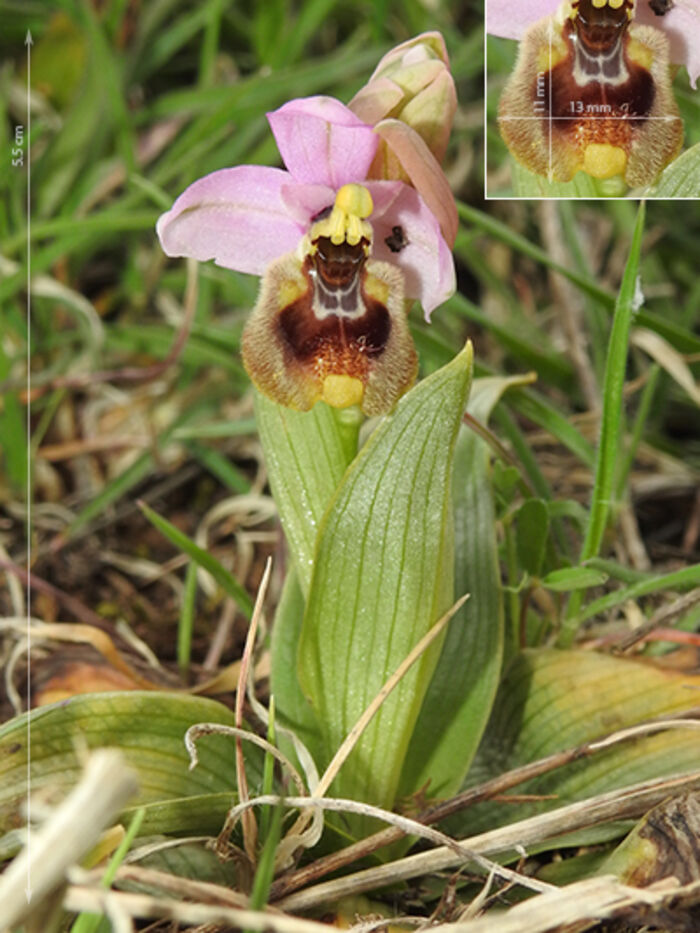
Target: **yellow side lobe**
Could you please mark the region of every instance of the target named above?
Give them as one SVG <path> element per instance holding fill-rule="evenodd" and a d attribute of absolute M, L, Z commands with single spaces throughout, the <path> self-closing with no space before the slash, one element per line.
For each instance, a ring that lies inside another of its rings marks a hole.
<path fill-rule="evenodd" d="M 307 292 L 308 286 L 305 280 L 300 275 L 299 279 L 284 279 L 280 285 L 279 292 L 279 307 L 284 308 L 291 304 Z"/>
<path fill-rule="evenodd" d="M 648 70 L 651 70 L 654 60 L 654 54 L 652 50 L 634 37 L 630 37 L 627 46 L 627 54 L 631 60 Z"/>
<path fill-rule="evenodd" d="M 363 383 L 358 379 L 344 374 L 330 374 L 324 378 L 322 390 L 322 400 L 333 407 L 338 408 L 345 408 L 362 403 L 364 392 Z"/>
<path fill-rule="evenodd" d="M 389 288 L 387 283 L 368 273 L 364 283 L 365 292 L 370 296 L 386 306 L 389 299 Z"/>
<path fill-rule="evenodd" d="M 622 148 L 614 146 L 608 143 L 591 143 L 585 148 L 583 170 L 594 178 L 607 179 L 624 173 L 627 163 L 627 154 Z"/>

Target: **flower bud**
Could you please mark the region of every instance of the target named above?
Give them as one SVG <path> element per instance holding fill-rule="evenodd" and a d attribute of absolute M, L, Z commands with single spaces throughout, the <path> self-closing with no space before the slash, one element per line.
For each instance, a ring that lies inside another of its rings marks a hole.
<path fill-rule="evenodd" d="M 349 106 L 364 122 L 373 125 L 386 118 L 397 119 L 414 129 L 421 137 L 439 163 L 444 158 L 456 108 L 456 91 L 443 38 L 438 32 L 422 34 L 394 48 L 382 58 L 366 86 L 354 97 Z"/>
<path fill-rule="evenodd" d="M 456 207 L 449 185 L 440 166 L 446 150 L 456 108 L 456 93 L 443 38 L 438 32 L 423 34 L 396 47 L 383 57 L 367 85 L 358 92 L 348 106 L 365 123 L 374 127 L 381 141 L 366 177 L 379 180 L 399 180 L 415 188 L 438 220 L 445 239 L 451 248 L 455 240 L 458 223 Z"/>

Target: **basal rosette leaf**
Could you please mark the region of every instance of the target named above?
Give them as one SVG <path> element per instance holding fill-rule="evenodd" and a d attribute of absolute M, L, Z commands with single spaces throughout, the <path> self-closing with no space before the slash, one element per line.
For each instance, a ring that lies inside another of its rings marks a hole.
<path fill-rule="evenodd" d="M 473 352 L 469 344 L 453 361 L 420 383 L 400 401 L 394 413 L 380 424 L 346 473 L 319 530 L 313 575 L 299 648 L 299 680 L 322 725 L 327 762 L 379 690 L 419 640 L 450 606 L 453 599 L 453 552 L 450 492 L 454 445 L 471 378 Z M 435 644 L 413 666 L 375 716 L 334 783 L 332 792 L 389 807 L 393 803 L 408 743 L 440 651 Z"/>
<path fill-rule="evenodd" d="M 514 660 L 502 683 L 472 777 L 477 781 L 557 752 L 663 716 L 683 717 L 683 713 L 696 706 L 700 677 L 638 661 L 582 650 L 537 649 L 525 651 Z M 638 736 L 633 741 L 622 742 L 518 786 L 517 794 L 543 795 L 538 803 L 488 804 L 474 808 L 450 824 L 452 832 L 475 832 L 598 794 L 654 778 L 682 774 L 700 768 L 700 742 L 697 729 L 676 728 Z"/>
<path fill-rule="evenodd" d="M 300 686 L 297 665 L 297 655 L 305 607 L 305 603 L 296 572 L 292 569 L 287 575 L 275 615 L 271 638 L 270 690 L 275 702 L 276 722 L 284 728 L 292 731 L 308 750 L 315 762 L 319 762 L 323 757 L 321 731 L 317 716 Z M 295 750 L 284 735 L 278 735 L 278 741 L 280 746 L 293 761 L 296 757 Z"/>
<path fill-rule="evenodd" d="M 235 749 L 233 739 L 215 734 L 198 740 L 199 765 L 191 771 L 183 737 L 190 726 L 203 721 L 234 725 L 233 713 L 220 703 L 205 698 L 147 691 L 131 691 L 78 695 L 64 701 L 31 711 L 31 764 L 29 775 L 32 793 L 50 793 L 61 799 L 77 782 L 82 772 L 82 749 L 113 747 L 121 750 L 128 765 L 138 773 L 140 791 L 129 809 L 145 806 L 147 811 L 141 834 L 172 833 L 217 833 L 235 794 Z M 6 832 L 18 825 L 22 803 L 27 795 L 27 713 L 8 721 L 0 730 L 0 831 Z M 258 786 L 262 769 L 262 754 L 252 746 L 244 744 L 249 783 Z"/>

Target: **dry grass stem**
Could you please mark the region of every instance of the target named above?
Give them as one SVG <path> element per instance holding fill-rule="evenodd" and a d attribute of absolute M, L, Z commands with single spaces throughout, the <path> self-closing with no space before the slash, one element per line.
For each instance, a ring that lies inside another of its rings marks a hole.
<path fill-rule="evenodd" d="M 270 911 L 253 911 L 234 907 L 216 906 L 207 904 L 178 902 L 170 898 L 155 897 L 150 895 L 111 891 L 96 887 L 88 887 L 80 885 L 71 885 L 67 888 L 63 901 L 64 908 L 72 912 L 107 913 L 110 905 L 116 906 L 130 917 L 145 919 L 164 919 L 186 924 L 220 924 L 267 933 L 328 933 L 328 925 L 318 922 Z"/>
<path fill-rule="evenodd" d="M 11 571 L 5 573 L 6 582 L 11 602 L 12 610 L 17 617 L 24 618 L 26 614 L 25 610 L 24 593 L 17 575 Z M 0 560 L 6 565 L 15 566 L 8 553 L 0 540 Z"/>
<path fill-rule="evenodd" d="M 19 578 L 27 587 L 52 597 L 84 623 L 99 628 L 105 626 L 105 621 L 96 613 L 77 599 L 55 586 L 43 580 L 14 563 L 0 559 L 0 570 L 5 570 Z"/>
<path fill-rule="evenodd" d="M 67 870 L 83 856 L 98 840 L 101 833 L 116 817 L 128 801 L 138 790 L 137 778 L 133 771 L 126 767 L 122 754 L 113 748 L 95 751 L 88 759 L 80 781 L 39 830 L 31 831 L 27 844 L 0 878 L 0 929 L 14 928 L 65 880 Z"/>
<path fill-rule="evenodd" d="M 599 795 L 471 837 L 459 840 L 460 844 L 471 851 L 492 856 L 524 847 L 606 821 L 637 818 L 667 797 L 678 792 L 700 788 L 700 770 L 676 777 L 657 779 Z M 360 871 L 332 881 L 322 883 L 282 898 L 276 905 L 286 910 L 305 910 L 351 895 L 457 866 L 464 861 L 451 850 L 444 847 L 410 856 L 380 866 Z"/>
<path fill-rule="evenodd" d="M 661 728 L 675 728 L 679 721 L 686 725 L 695 711 L 690 709 L 682 721 L 670 717 L 660 718 L 652 723 L 613 733 L 598 740 L 558 752 L 539 760 L 514 769 L 469 789 L 447 800 L 434 804 L 420 813 L 415 819 L 426 826 L 438 822 L 466 808 L 484 800 L 493 799 L 514 787 L 575 761 L 588 757 L 603 749 L 638 736 L 640 732 L 651 733 Z M 328 874 L 351 864 L 368 855 L 401 839 L 403 832 L 396 827 L 389 827 L 330 855 L 321 858 L 277 880 L 272 887 L 270 900 L 276 900 Z"/>
<path fill-rule="evenodd" d="M 271 755 L 279 762 L 291 778 L 302 796 L 306 790 L 302 779 L 298 772 L 286 756 L 264 738 L 244 728 L 232 727 L 217 723 L 198 723 L 187 730 L 184 740 L 190 759 L 190 771 L 198 765 L 198 754 L 196 748 L 196 740 L 203 735 L 220 734 L 248 741 L 258 746 Z"/>
<path fill-rule="evenodd" d="M 473 861 L 488 872 L 493 872 L 508 881 L 522 885 L 536 891 L 548 890 L 552 885 L 525 876 L 515 871 L 498 865 L 481 855 L 466 848 L 463 844 L 444 833 L 426 826 L 414 820 L 372 805 L 349 799 L 337 798 L 281 797 L 277 795 L 264 795 L 240 804 L 231 811 L 230 819 L 238 818 L 248 807 L 263 805 L 285 806 L 304 808 L 318 808 L 335 812 L 353 813 L 381 820 L 399 828 L 404 835 L 415 835 L 438 845 L 446 847 L 466 861 Z"/>
<path fill-rule="evenodd" d="M 130 883 L 149 887 L 170 895 L 208 903 L 245 909 L 248 905 L 248 896 L 228 887 L 210 882 L 200 881 L 158 870 L 134 865 L 122 865 L 116 872 L 115 883 Z M 89 876 L 80 879 L 81 884 L 98 883 L 103 873 L 101 869 Z M 79 881 L 77 877 L 71 880 Z"/>
<path fill-rule="evenodd" d="M 680 616 L 700 602 L 700 588 L 696 588 L 688 593 L 659 608 L 651 617 L 631 633 L 627 635 L 616 644 L 616 651 L 625 652 L 642 640 L 650 633 L 656 629 L 667 625 L 671 620 Z"/>
<path fill-rule="evenodd" d="M 567 351 L 578 376 L 579 384 L 589 410 L 596 412 L 601 408 L 600 394 L 595 373 L 592 369 L 589 356 L 587 331 L 583 319 L 582 298 L 580 292 L 563 276 L 551 270 L 548 276 L 561 320 L 567 343 Z M 537 205 L 544 244 L 552 259 L 561 266 L 570 268 L 572 264 L 561 223 L 556 202 L 551 200 L 544 200 Z"/>
<path fill-rule="evenodd" d="M 241 661 L 239 680 L 236 692 L 235 709 L 235 721 L 237 729 L 241 729 L 243 725 L 243 709 L 249 672 L 252 668 L 252 661 L 259 621 L 271 573 L 271 559 L 268 558 L 258 591 Z M 246 810 L 242 818 L 244 849 L 252 864 L 255 864 L 258 834 L 255 816 L 252 810 Z M 237 734 L 235 738 L 236 756 L 236 771 L 239 802 L 244 803 L 249 799 L 248 785 L 241 736 Z"/>
<path fill-rule="evenodd" d="M 431 929 L 440 933 L 556 933 L 562 933 L 566 930 L 582 930 L 602 920 L 627 917 L 635 921 L 653 924 L 656 918 L 663 929 L 691 930 L 691 927 L 668 927 L 670 916 L 679 901 L 683 901 L 685 907 L 700 902 L 700 881 L 680 887 L 672 878 L 643 890 L 624 885 L 613 876 L 603 876 L 582 881 L 542 894 L 511 908 L 506 912 L 501 911 L 466 923 L 442 924 Z"/>

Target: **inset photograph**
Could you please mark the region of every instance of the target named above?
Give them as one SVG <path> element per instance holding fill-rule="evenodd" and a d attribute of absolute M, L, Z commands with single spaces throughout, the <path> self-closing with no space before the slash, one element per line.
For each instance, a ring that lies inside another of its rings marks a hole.
<path fill-rule="evenodd" d="M 700 0 L 525 0 L 515 5 L 505 0 L 486 0 L 486 197 L 595 198 L 624 197 L 693 198 L 700 196 L 700 93 L 696 87 L 700 69 Z"/>

